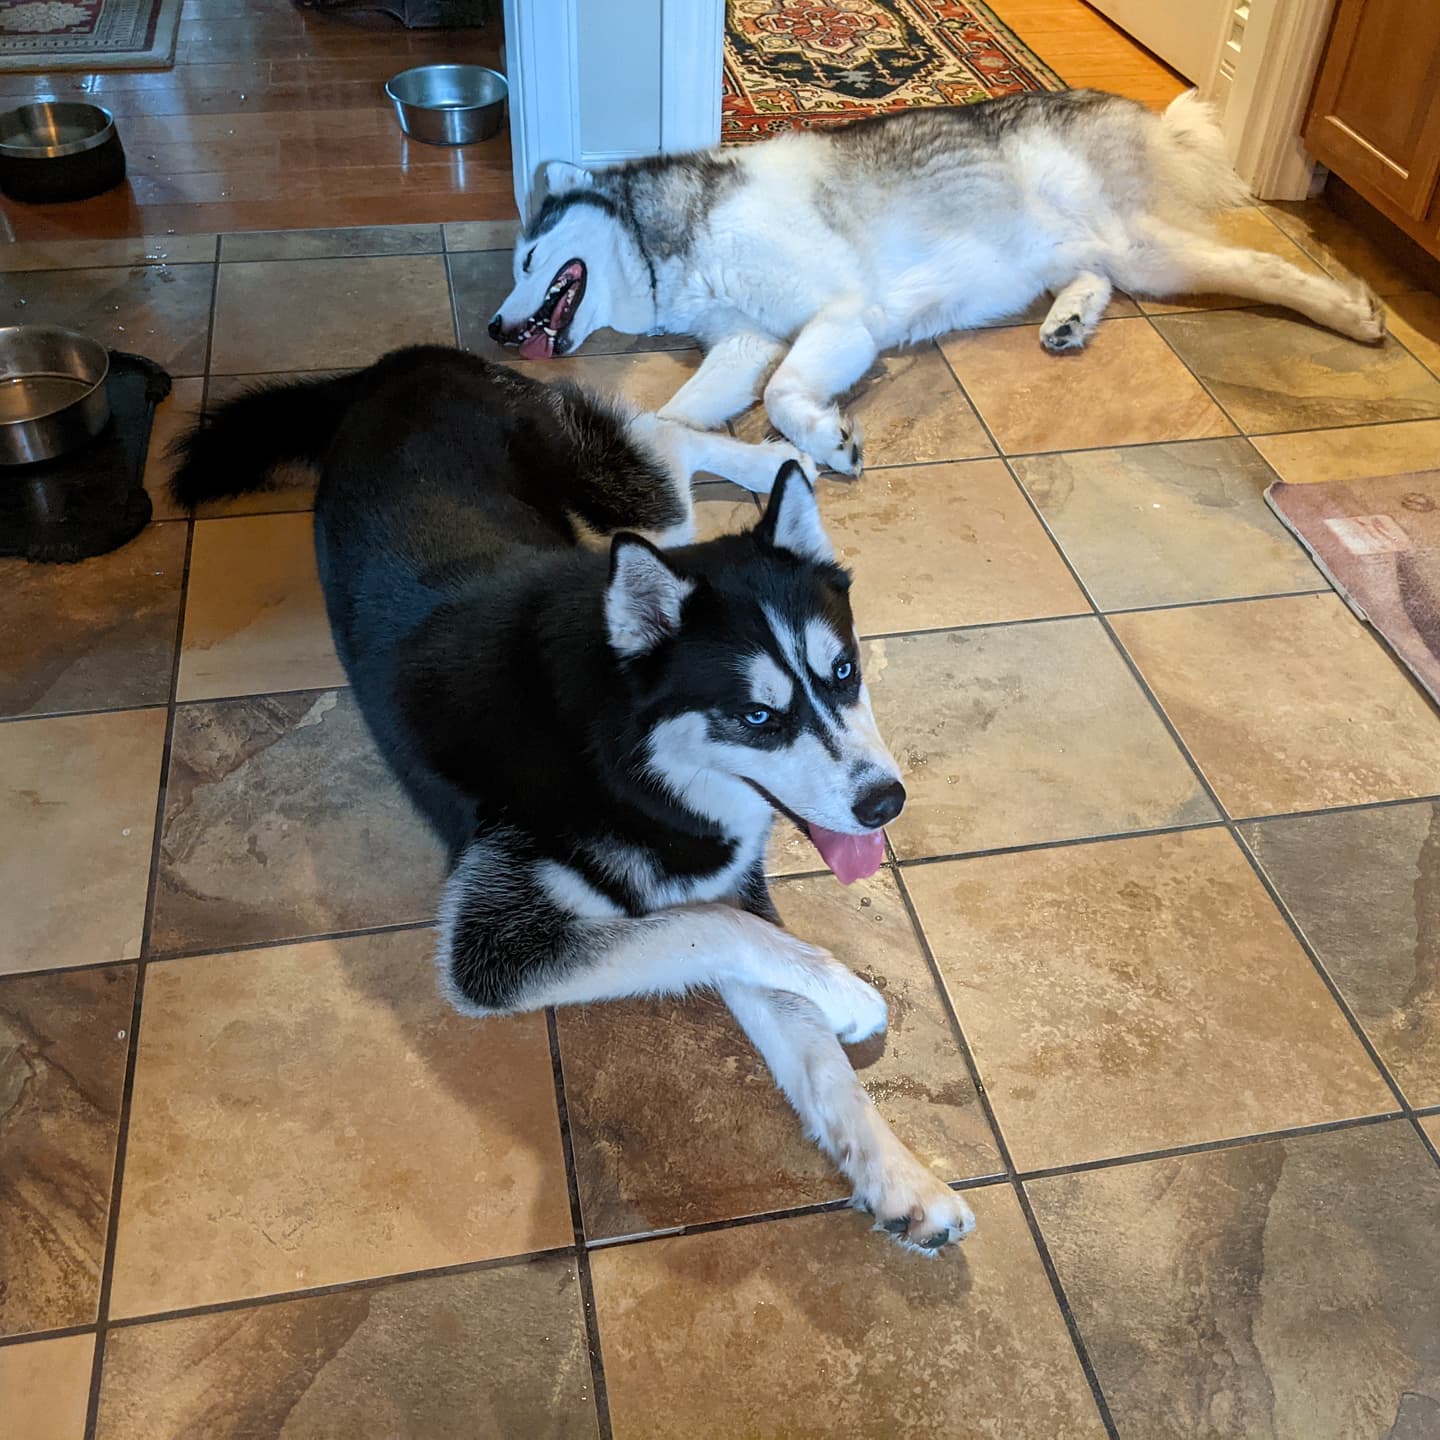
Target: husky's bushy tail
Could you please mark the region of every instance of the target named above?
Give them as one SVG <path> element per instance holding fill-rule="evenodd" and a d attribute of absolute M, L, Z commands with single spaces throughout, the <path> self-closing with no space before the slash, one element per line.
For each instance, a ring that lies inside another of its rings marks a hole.
<path fill-rule="evenodd" d="M 190 509 L 208 500 L 241 495 L 265 487 L 272 466 L 285 461 L 319 464 L 343 418 L 361 391 L 366 375 L 362 372 L 346 376 L 255 387 L 220 406 L 175 442 L 169 453 L 180 462 L 171 480 L 171 491 L 177 503 Z"/>
<path fill-rule="evenodd" d="M 1169 218 L 1188 222 L 1248 203 L 1248 188 L 1233 169 L 1215 111 L 1193 89 L 1178 96 L 1158 119 L 1151 139 L 1151 156 L 1156 182 L 1155 210 Z"/>

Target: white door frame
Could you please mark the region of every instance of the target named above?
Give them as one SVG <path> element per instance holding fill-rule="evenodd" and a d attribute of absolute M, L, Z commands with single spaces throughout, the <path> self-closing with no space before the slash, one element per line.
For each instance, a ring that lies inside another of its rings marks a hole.
<path fill-rule="evenodd" d="M 503 0 L 514 191 L 521 216 L 526 218 L 540 164 L 556 158 L 587 165 L 603 165 L 649 153 L 666 153 L 714 146 L 720 137 L 724 20 L 724 0 L 659 0 L 661 66 L 659 130 L 654 147 L 621 151 L 588 145 L 580 124 L 577 7 L 588 0 Z"/>
<path fill-rule="evenodd" d="M 1235 168 L 1259 198 L 1296 201 L 1307 197 L 1317 168 L 1301 142 L 1300 131 L 1336 0 L 1237 0 L 1230 30 L 1222 44 L 1210 83 L 1201 89 L 1220 107 L 1222 127 Z"/>

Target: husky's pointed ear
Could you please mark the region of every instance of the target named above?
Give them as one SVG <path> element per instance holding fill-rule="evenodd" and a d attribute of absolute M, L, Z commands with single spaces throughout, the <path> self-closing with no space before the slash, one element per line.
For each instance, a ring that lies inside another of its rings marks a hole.
<path fill-rule="evenodd" d="M 605 597 L 605 617 L 608 641 L 620 658 L 631 659 L 650 652 L 678 631 L 684 602 L 695 588 L 694 581 L 675 573 L 660 551 L 637 535 L 626 533 L 616 535 L 611 546 L 610 576 Z"/>
<path fill-rule="evenodd" d="M 553 160 L 541 165 L 541 177 L 547 194 L 553 195 L 581 189 L 591 188 L 595 182 L 594 173 L 584 167 L 567 161 Z"/>
<path fill-rule="evenodd" d="M 757 528 L 757 534 L 773 547 L 813 562 L 829 562 L 835 560 L 833 547 L 824 529 L 814 491 L 799 464 L 792 460 L 786 462 L 777 475 L 766 510 Z"/>

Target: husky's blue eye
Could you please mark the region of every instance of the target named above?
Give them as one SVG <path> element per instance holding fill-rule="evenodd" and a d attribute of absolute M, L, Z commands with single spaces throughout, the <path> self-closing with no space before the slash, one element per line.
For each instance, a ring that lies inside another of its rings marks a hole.
<path fill-rule="evenodd" d="M 854 672 L 854 664 L 847 660 L 836 663 L 832 676 L 837 683 L 843 683 L 851 678 Z"/>
<path fill-rule="evenodd" d="M 770 711 L 763 709 L 757 709 L 746 713 L 742 717 L 745 723 L 753 727 L 762 727 L 770 720 Z"/>

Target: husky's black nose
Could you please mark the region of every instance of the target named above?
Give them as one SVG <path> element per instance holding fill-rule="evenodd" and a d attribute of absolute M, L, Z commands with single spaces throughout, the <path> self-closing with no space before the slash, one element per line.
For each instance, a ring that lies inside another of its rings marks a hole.
<path fill-rule="evenodd" d="M 878 785 L 863 793 L 853 805 L 852 812 L 859 823 L 869 829 L 875 829 L 888 823 L 901 813 L 907 795 L 902 784 L 897 780 Z"/>
<path fill-rule="evenodd" d="M 488 333 L 490 337 L 498 342 L 502 340 L 504 327 L 503 326 L 500 312 L 497 311 L 490 322 L 488 328 Z"/>

